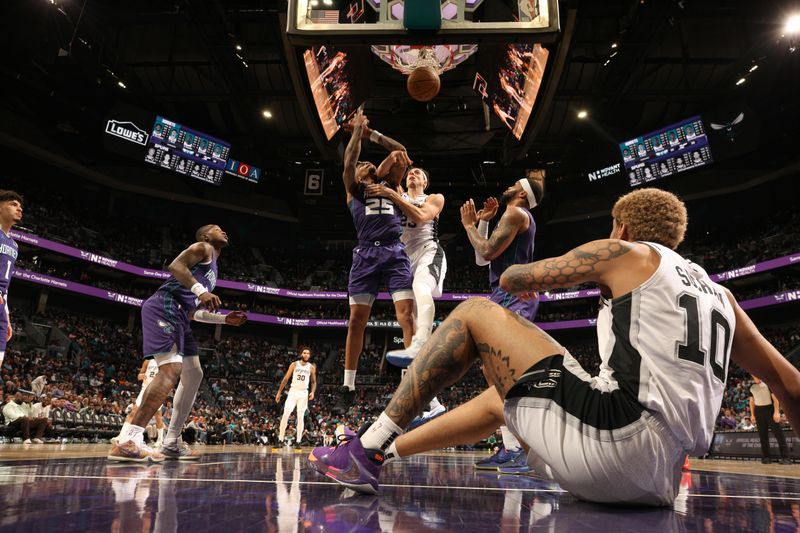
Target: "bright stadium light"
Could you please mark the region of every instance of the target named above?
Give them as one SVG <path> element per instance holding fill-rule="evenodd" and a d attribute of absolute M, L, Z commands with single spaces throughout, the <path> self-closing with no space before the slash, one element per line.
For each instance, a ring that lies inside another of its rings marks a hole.
<path fill-rule="evenodd" d="M 267 119 L 271 119 L 273 116 L 270 110 L 266 109 L 265 108 L 262 112 L 262 116 Z"/>
<path fill-rule="evenodd" d="M 588 116 L 588 112 L 585 110 L 583 109 L 578 111 L 577 116 L 580 119 L 584 119 Z"/>
<path fill-rule="evenodd" d="M 800 32 L 800 14 L 795 14 L 787 17 L 784 27 L 784 34 L 796 34 Z"/>
<path fill-rule="evenodd" d="M 744 78 L 740 78 L 736 83 L 737 86 L 744 84 L 746 81 L 746 79 Z"/>

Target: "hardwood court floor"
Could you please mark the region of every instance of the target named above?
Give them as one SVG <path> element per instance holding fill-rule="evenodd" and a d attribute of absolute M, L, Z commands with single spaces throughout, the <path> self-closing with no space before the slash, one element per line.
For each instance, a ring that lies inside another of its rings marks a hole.
<path fill-rule="evenodd" d="M 537 530 L 564 531 L 779 531 L 800 529 L 800 466 L 767 465 L 746 461 L 692 461 L 692 471 L 684 475 L 681 493 L 673 509 L 611 507 L 580 502 L 551 482 L 526 476 L 508 476 L 475 471 L 471 464 L 483 455 L 458 452 L 421 455 L 386 466 L 382 475 L 380 496 L 363 496 L 347 491 L 305 466 L 307 453 L 240 446 L 205 446 L 205 456 L 197 463 L 165 463 L 154 465 L 129 465 L 106 462 L 107 445 L 65 445 L 0 445 L 0 531 L 218 531 L 260 531 L 445 532 L 498 531 L 518 533 Z"/>

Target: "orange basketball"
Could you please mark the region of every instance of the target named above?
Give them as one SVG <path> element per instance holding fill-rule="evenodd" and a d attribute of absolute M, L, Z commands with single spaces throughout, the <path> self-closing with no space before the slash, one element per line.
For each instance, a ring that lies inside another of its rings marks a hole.
<path fill-rule="evenodd" d="M 422 102 L 427 102 L 433 99 L 439 92 L 441 85 L 439 75 L 433 68 L 425 66 L 426 67 L 418 67 L 407 77 L 407 89 L 410 96 L 416 100 Z"/>

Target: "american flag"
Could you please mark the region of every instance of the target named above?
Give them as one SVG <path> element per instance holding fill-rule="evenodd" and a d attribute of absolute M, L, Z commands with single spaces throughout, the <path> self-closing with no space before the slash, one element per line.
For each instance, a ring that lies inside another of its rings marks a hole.
<path fill-rule="evenodd" d="M 325 24 L 337 24 L 339 21 L 339 10 L 311 10 L 310 15 L 310 19 L 312 23 Z"/>

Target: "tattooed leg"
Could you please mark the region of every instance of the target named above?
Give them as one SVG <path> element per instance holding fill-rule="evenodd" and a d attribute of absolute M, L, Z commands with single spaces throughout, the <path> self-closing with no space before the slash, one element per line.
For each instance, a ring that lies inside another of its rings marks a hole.
<path fill-rule="evenodd" d="M 460 304 L 434 333 L 415 359 L 391 400 L 385 412 L 399 427 L 406 427 L 411 421 L 435 395 L 461 378 L 479 356 L 501 399 L 525 371 L 543 358 L 565 352 L 564 348 L 538 327 L 494 303 L 484 299 L 472 299 Z"/>

